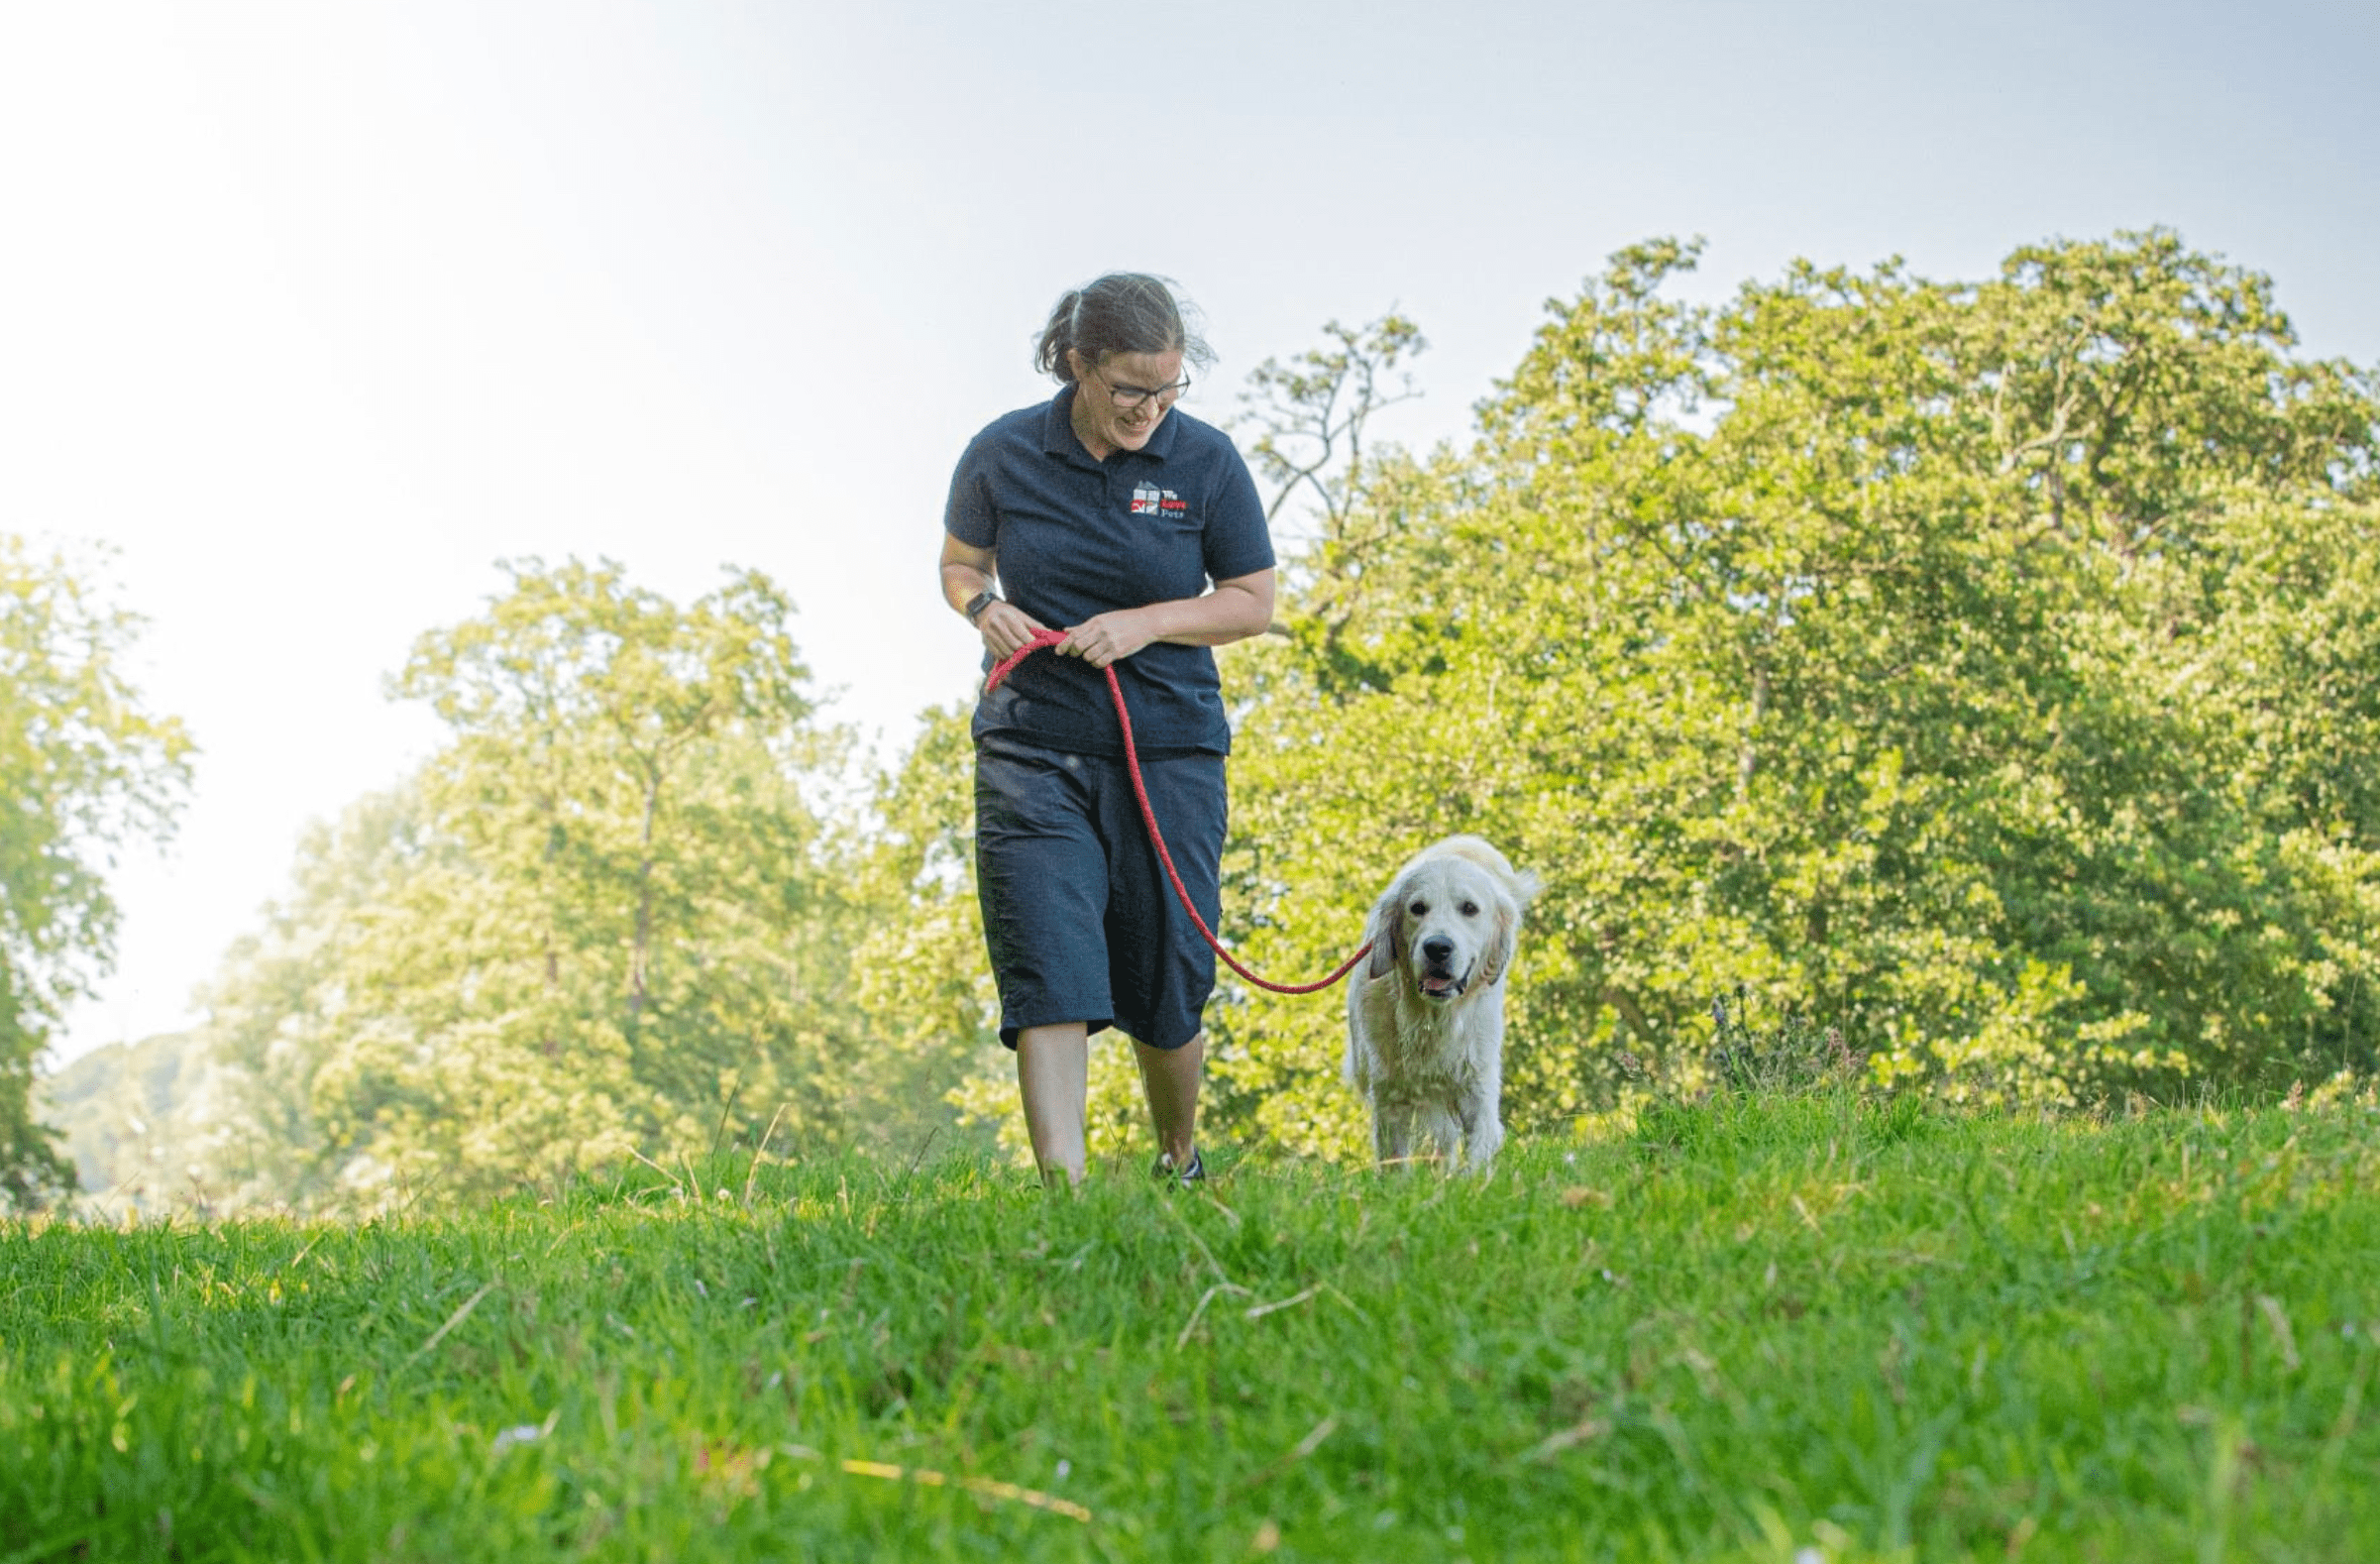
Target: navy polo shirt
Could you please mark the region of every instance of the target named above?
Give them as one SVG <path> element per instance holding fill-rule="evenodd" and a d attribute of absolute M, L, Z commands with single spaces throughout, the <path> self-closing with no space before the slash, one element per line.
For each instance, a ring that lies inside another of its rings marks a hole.
<path fill-rule="evenodd" d="M 1261 504 L 1244 459 L 1225 433 L 1173 407 L 1140 451 L 1117 450 L 1104 463 L 1093 459 L 1071 427 L 1073 386 L 1048 402 L 1007 414 L 984 429 L 967 447 L 954 473 L 945 518 L 947 532 L 971 546 L 995 551 L 1002 593 L 1040 623 L 1063 630 L 1099 614 L 1200 596 L 1213 583 L 1272 568 L 1275 561 Z M 976 710 L 973 733 L 1003 732 L 1060 751 L 1122 754 L 1123 741 L 1103 673 L 1082 660 L 1045 651 L 1028 656 Z M 1114 666 L 1142 752 L 1229 752 L 1231 738 L 1211 648 L 1153 641 Z"/>

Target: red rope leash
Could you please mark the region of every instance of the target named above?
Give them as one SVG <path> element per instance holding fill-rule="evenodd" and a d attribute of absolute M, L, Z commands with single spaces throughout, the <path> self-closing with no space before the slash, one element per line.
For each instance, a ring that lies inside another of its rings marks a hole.
<path fill-rule="evenodd" d="M 1329 975 L 1317 981 L 1296 986 L 1268 981 L 1245 967 L 1224 948 L 1196 909 L 1162 838 L 1142 779 L 1134 730 L 1113 665 L 1103 670 L 1122 730 L 1130 778 L 1148 835 L 1183 907 L 1211 950 L 1239 975 L 1260 988 L 1283 994 L 1305 994 L 1328 988 L 1346 976 L 1372 949 L 1369 941 Z M 987 697 L 1019 665 L 1037 648 L 1057 646 L 1065 639 L 1063 632 L 1043 628 L 1036 630 L 1027 644 L 998 663 L 986 678 L 984 693 Z"/>

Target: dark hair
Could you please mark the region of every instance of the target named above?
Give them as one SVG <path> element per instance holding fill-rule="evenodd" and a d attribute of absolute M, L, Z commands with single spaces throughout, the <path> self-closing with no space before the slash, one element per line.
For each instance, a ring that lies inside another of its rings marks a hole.
<path fill-rule="evenodd" d="M 1165 279 L 1144 274 L 1115 273 L 1067 292 L 1057 302 L 1037 342 L 1035 368 L 1068 385 L 1077 379 L 1067 357 L 1070 349 L 1096 365 L 1112 354 L 1182 352 L 1186 360 L 1203 372 L 1213 364 L 1214 355 L 1202 338 L 1184 322 L 1186 301 L 1178 304 Z"/>

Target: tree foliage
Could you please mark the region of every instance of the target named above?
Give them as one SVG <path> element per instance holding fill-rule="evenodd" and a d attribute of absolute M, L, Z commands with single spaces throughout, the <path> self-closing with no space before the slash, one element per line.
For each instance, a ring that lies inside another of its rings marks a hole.
<path fill-rule="evenodd" d="M 54 1134 L 33 1120 L 30 1103 L 35 1068 L 65 1009 L 112 966 L 118 912 L 104 878 L 117 850 L 136 841 L 167 838 L 188 781 L 189 741 L 177 720 L 147 715 L 121 664 L 141 621 L 98 601 L 87 569 L 60 557 L 37 558 L 20 538 L 0 533 L 0 1207 L 35 1205 L 73 1187 L 73 1170 L 57 1153 Z"/>
<path fill-rule="evenodd" d="M 1348 521 L 1355 498 L 1352 480 L 1364 473 L 1369 420 L 1384 408 L 1421 395 L 1407 363 L 1429 346 L 1415 322 L 1393 311 L 1357 328 L 1331 321 L 1322 330 L 1327 342 L 1286 362 L 1268 358 L 1251 371 L 1243 393 L 1241 422 L 1251 431 L 1246 455 L 1258 479 L 1274 486 L 1266 520 L 1280 526 L 1292 501 L 1303 501 L 1326 540 L 1337 536 Z"/>
<path fill-rule="evenodd" d="M 1013 1085 L 986 1104 L 971 1083 L 1013 1081 L 1011 1059 L 997 1041 L 998 999 L 986 958 L 975 873 L 971 708 L 963 703 L 925 712 L 918 734 L 895 768 L 875 776 L 865 846 L 857 856 L 852 902 L 866 910 L 858 920 L 851 960 L 866 1038 L 857 1069 L 866 1120 L 877 1127 L 880 1142 L 912 1160 L 940 1133 L 981 1140 L 984 1127 L 1002 1123 Z"/>
<path fill-rule="evenodd" d="M 365 802 L 306 843 L 293 900 L 239 951 L 216 1003 L 218 1044 L 253 1079 L 256 1132 L 248 1173 L 261 1186 L 320 1200 L 439 1186 L 457 1194 L 560 1177 L 639 1155 L 659 1162 L 726 1143 L 832 1144 L 847 1139 L 850 1061 L 857 1057 L 838 841 L 813 798 L 840 758 L 835 735 L 818 727 L 790 630 L 791 603 L 761 574 L 733 571 L 726 586 L 684 609 L 626 583 L 614 565 L 509 565 L 510 587 L 482 617 L 421 637 L 391 693 L 430 704 L 451 738 L 400 793 Z"/>
<path fill-rule="evenodd" d="M 2153 233 L 2019 249 L 1988 282 L 1930 283 L 1890 263 L 1865 274 L 1800 265 L 1711 307 L 1668 296 L 1695 247 L 1667 241 L 1633 247 L 1548 318 L 1515 374 L 1482 405 L 1476 445 L 1424 463 L 1387 451 L 1352 477 L 1349 516 L 1306 558 L 1281 640 L 1230 664 L 1243 718 L 1235 778 L 1242 916 L 1262 968 L 1314 969 L 1352 940 L 1366 892 L 1428 838 L 1477 830 L 1548 879 L 1514 987 L 1513 1116 L 1562 1117 L 1612 1099 L 1623 1053 L 1680 1078 L 1700 1071 L 1713 996 L 1737 990 L 1840 1027 L 1885 1075 L 1958 1094 L 2055 1098 L 2200 1082 L 2256 1086 L 2372 1062 L 2380 816 L 2369 777 L 2379 686 L 2374 383 L 2349 365 L 2302 361 L 2267 281 Z M 1249 1122 L 1283 1145 L 1330 1144 L 1346 1114 L 1328 1088 L 1340 1028 L 1328 1007 L 1256 997 L 1232 1011 L 1225 1073 Z"/>

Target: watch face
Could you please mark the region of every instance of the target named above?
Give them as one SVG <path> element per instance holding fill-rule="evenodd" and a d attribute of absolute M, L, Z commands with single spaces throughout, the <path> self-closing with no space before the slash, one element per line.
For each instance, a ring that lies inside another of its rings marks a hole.
<path fill-rule="evenodd" d="M 990 606 L 999 600 L 995 594 L 987 591 L 979 593 L 968 602 L 964 610 L 964 615 L 972 622 Z"/>

